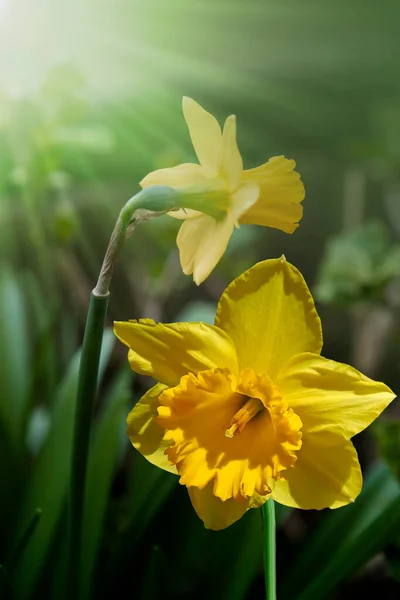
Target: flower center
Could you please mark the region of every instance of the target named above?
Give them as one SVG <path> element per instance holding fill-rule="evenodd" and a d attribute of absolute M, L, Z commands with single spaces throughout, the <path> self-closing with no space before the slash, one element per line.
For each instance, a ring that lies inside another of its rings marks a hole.
<path fill-rule="evenodd" d="M 240 410 L 236 412 L 230 423 L 229 428 L 225 432 L 225 436 L 231 439 L 235 434 L 240 434 L 246 425 L 255 415 L 261 411 L 264 407 L 261 401 L 257 398 L 249 398 L 244 405 Z"/>
<path fill-rule="evenodd" d="M 255 493 L 265 496 L 269 494 L 274 480 L 282 479 L 284 471 L 295 464 L 301 444 L 301 420 L 283 400 L 280 391 L 266 375 L 259 375 L 248 369 L 241 372 L 238 381 L 234 380 L 227 369 L 213 369 L 183 376 L 176 387 L 165 390 L 159 397 L 158 423 L 165 431 L 164 440 L 171 444 L 166 451 L 170 463 L 175 465 L 180 476 L 180 483 L 190 487 L 203 488 L 213 480 L 213 494 L 224 501 L 230 498 L 242 499 L 251 497 Z"/>

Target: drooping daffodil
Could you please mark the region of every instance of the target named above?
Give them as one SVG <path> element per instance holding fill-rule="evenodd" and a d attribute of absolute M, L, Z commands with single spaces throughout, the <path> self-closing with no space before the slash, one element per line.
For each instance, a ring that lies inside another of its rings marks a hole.
<path fill-rule="evenodd" d="M 192 99 L 183 97 L 183 112 L 199 164 L 187 163 L 151 172 L 140 182 L 143 189 L 153 185 L 163 185 L 178 189 L 187 194 L 189 207 L 193 205 L 193 197 L 198 205 L 203 206 L 201 210 L 183 209 L 168 213 L 173 217 L 185 220 L 179 230 L 177 240 L 182 268 L 185 274 L 193 274 L 194 283 L 199 284 L 207 278 L 225 252 L 234 228 L 241 223 L 261 225 L 279 229 L 287 233 L 294 233 L 302 216 L 302 201 L 304 197 L 304 188 L 298 173 L 294 171 L 295 162 L 282 156 L 271 157 L 264 165 L 244 171 L 242 158 L 236 142 L 236 119 L 233 114 L 227 118 L 222 131 L 217 120 Z"/>
<path fill-rule="evenodd" d="M 132 370 L 156 378 L 159 382 L 147 392 L 129 414 L 127 431 L 133 445 L 153 464 L 179 476 L 179 482 L 187 487 L 193 507 L 208 529 L 222 529 L 239 519 L 249 508 L 260 506 L 270 498 L 284 505 L 306 509 L 337 508 L 354 501 L 362 488 L 362 478 L 358 457 L 351 438 L 369 425 L 396 396 L 385 384 L 371 380 L 350 366 L 321 357 L 322 339 L 321 324 L 311 295 L 300 272 L 283 258 L 258 263 L 230 284 L 220 298 L 214 326 L 201 323 L 158 324 L 149 319 L 115 323 L 115 334 L 129 349 L 128 357 Z"/>

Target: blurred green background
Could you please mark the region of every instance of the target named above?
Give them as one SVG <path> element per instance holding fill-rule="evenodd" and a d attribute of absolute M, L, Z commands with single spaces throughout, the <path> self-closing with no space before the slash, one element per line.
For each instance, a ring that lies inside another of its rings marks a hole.
<path fill-rule="evenodd" d="M 258 260 L 283 254 L 301 270 L 315 295 L 324 330 L 324 356 L 350 363 L 398 391 L 400 382 L 400 57 L 398 35 L 399 1 L 223 0 L 0 0 L 0 565 L 0 596 L 18 599 L 64 599 L 67 579 L 66 504 L 79 352 L 88 303 L 115 220 L 122 205 L 139 189 L 138 181 L 151 170 L 195 159 L 181 110 L 182 95 L 192 96 L 221 121 L 230 113 L 237 114 L 239 146 L 247 169 L 280 154 L 295 159 L 306 188 L 304 219 L 294 235 L 246 225 L 236 232 L 221 263 L 199 289 L 181 272 L 175 239 L 179 223 L 165 216 L 140 226 L 125 246 L 113 280 L 108 321 L 142 317 L 164 320 L 212 320 L 218 298 L 229 281 Z M 172 476 L 155 469 L 130 447 L 125 431 L 126 414 L 151 383 L 128 371 L 125 350 L 107 330 L 104 338 L 100 389 L 94 419 L 86 497 L 81 598 L 156 598 L 263 599 L 261 515 L 255 510 L 224 532 L 207 532 L 193 512 L 186 493 Z M 396 400 L 375 425 L 355 439 L 365 475 L 365 489 L 354 505 L 330 512 L 278 510 L 278 598 L 309 600 L 362 597 L 366 592 L 397 599 L 400 594 L 400 415 Z"/>

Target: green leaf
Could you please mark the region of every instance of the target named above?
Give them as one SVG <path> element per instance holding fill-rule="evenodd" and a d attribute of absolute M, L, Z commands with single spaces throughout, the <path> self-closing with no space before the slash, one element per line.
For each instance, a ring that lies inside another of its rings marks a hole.
<path fill-rule="evenodd" d="M 362 493 L 354 503 L 343 508 L 329 512 L 312 535 L 301 542 L 306 551 L 302 551 L 291 569 L 287 572 L 280 591 L 281 600 L 295 598 L 299 600 L 313 599 L 318 600 L 327 598 L 332 589 L 354 572 L 379 551 L 392 539 L 400 527 L 400 485 L 386 465 L 380 463 L 373 468 L 366 479 Z"/>
<path fill-rule="evenodd" d="M 8 574 L 4 566 L 0 564 L 0 598 L 3 600 L 13 600 L 13 595 Z"/>
<path fill-rule="evenodd" d="M 336 236 L 329 241 L 320 267 L 315 294 L 318 299 L 323 302 L 341 305 L 351 305 L 359 302 L 372 300 L 381 297 L 384 288 L 390 279 L 398 274 L 399 268 L 397 263 L 398 253 L 397 247 L 391 248 L 389 233 L 383 223 L 372 221 L 354 231 Z"/>
<path fill-rule="evenodd" d="M 39 523 L 42 513 L 41 509 L 37 508 L 32 518 L 28 524 L 26 529 L 23 533 L 21 537 L 18 541 L 15 547 L 11 552 L 7 558 L 6 562 L 6 566 L 9 573 L 13 572 L 20 558 L 25 550 Z"/>
<path fill-rule="evenodd" d="M 144 578 L 142 589 L 141 600 L 155 600 L 161 597 L 166 598 L 170 597 L 168 562 L 164 553 L 159 546 L 153 546 L 150 553 L 147 571 Z"/>
<path fill-rule="evenodd" d="M 31 375 L 29 349 L 29 335 L 26 316 L 26 311 L 22 289 L 17 279 L 11 271 L 4 269 L 0 273 L 0 379 L 2 383 L 0 409 L 0 416 L 8 430 L 10 439 L 16 448 L 22 444 L 24 427 Z"/>
<path fill-rule="evenodd" d="M 380 272 L 382 279 L 391 279 L 400 276 L 400 245 L 395 245 L 397 246 L 392 247 L 390 251 L 383 261 L 380 267 Z"/>
<path fill-rule="evenodd" d="M 238 521 L 226 529 L 219 531 L 206 530 L 191 505 L 186 489 L 179 487 L 157 522 L 163 525 L 163 537 L 168 545 L 168 557 L 170 561 L 171 582 L 174 593 L 173 597 L 202 597 L 206 595 L 211 600 L 226 598 L 230 600 L 244 600 L 247 596 L 250 587 L 257 574 L 262 574 L 262 519 L 260 510 L 250 510 Z"/>
<path fill-rule="evenodd" d="M 178 477 L 173 474 L 165 472 L 151 464 L 136 451 L 132 450 L 134 454 L 133 469 L 131 475 L 131 479 L 127 502 L 129 509 L 130 517 L 130 522 L 127 534 L 132 542 L 137 542 L 163 505 L 178 483 Z"/>
<path fill-rule="evenodd" d="M 220 588 L 220 598 L 225 597 L 231 600 L 245 600 L 251 585 L 258 573 L 262 572 L 262 546 L 261 542 L 262 536 L 262 522 L 260 510 L 251 510 L 243 524 L 241 535 L 232 535 L 231 542 L 226 546 L 231 548 L 230 557 L 230 563 L 224 571 L 224 575 L 222 584 Z M 224 552 L 223 546 L 220 551 Z"/>
<path fill-rule="evenodd" d="M 108 567 L 106 581 L 107 585 L 117 577 L 124 565 L 128 565 L 129 560 L 142 537 L 156 517 L 172 493 L 178 486 L 178 477 L 164 471 L 151 464 L 137 451 L 131 448 L 133 462 L 127 494 L 124 500 L 124 505 L 120 519 L 118 537 L 116 541 L 116 548 Z"/>
<path fill-rule="evenodd" d="M 400 450 L 400 419 L 395 417 L 388 419 L 384 417 L 374 422 L 371 429 L 378 442 L 381 454 L 385 459 L 400 483 L 400 466 L 399 462 Z"/>
<path fill-rule="evenodd" d="M 34 466 L 31 477 L 27 483 L 15 533 L 17 540 L 22 534 L 21 527 L 27 523 L 36 507 L 40 506 L 44 512 L 34 536 L 22 556 L 12 577 L 13 585 L 17 599 L 25 600 L 33 595 L 35 587 L 49 551 L 54 534 L 65 504 L 67 488 L 69 479 L 72 447 L 72 440 L 75 404 L 79 368 L 80 352 L 72 360 L 65 377 L 57 391 L 52 418 L 52 426 L 41 453 Z M 103 375 L 105 367 L 108 362 L 114 341 L 114 337 L 111 331 L 105 331 L 100 364 L 99 379 Z"/>

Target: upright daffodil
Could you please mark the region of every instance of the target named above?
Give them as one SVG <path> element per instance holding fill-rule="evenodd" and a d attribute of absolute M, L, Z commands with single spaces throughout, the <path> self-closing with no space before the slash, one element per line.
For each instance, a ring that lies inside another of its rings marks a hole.
<path fill-rule="evenodd" d="M 150 319 L 115 323 L 115 332 L 119 339 L 130 348 L 128 356 L 132 370 L 155 378 L 160 381 L 146 393 L 127 417 L 128 431 L 132 444 L 154 465 L 179 475 L 179 482 L 187 487 L 193 507 L 208 529 L 222 529 L 239 519 L 247 509 L 262 505 L 269 497 L 284 505 L 306 509 L 338 508 L 355 500 L 361 490 L 362 478 L 358 457 L 350 438 L 368 426 L 396 396 L 385 384 L 371 380 L 350 366 L 321 357 L 322 337 L 321 326 L 312 297 L 299 271 L 282 258 L 260 262 L 236 279 L 224 292 L 219 303 L 214 326 L 198 323 L 157 324 Z"/>
<path fill-rule="evenodd" d="M 282 156 L 273 157 L 266 163 L 256 168 L 243 171 L 243 162 L 236 141 L 236 119 L 233 114 L 227 118 L 222 131 L 216 119 L 191 98 L 183 97 L 183 112 L 194 148 L 200 164 L 185 163 L 172 168 L 160 169 L 149 174 L 140 182 L 143 188 L 156 184 L 170 186 L 188 195 L 188 206 L 193 206 L 193 197 L 205 210 L 179 210 L 168 214 L 173 217 L 185 220 L 178 233 L 177 241 L 182 268 L 185 274 L 192 274 L 196 284 L 200 284 L 212 271 L 224 253 L 234 229 L 240 223 L 256 224 L 280 229 L 287 233 L 294 233 L 302 216 L 301 202 L 304 198 L 304 188 L 298 173 L 294 171 L 295 162 Z"/>

